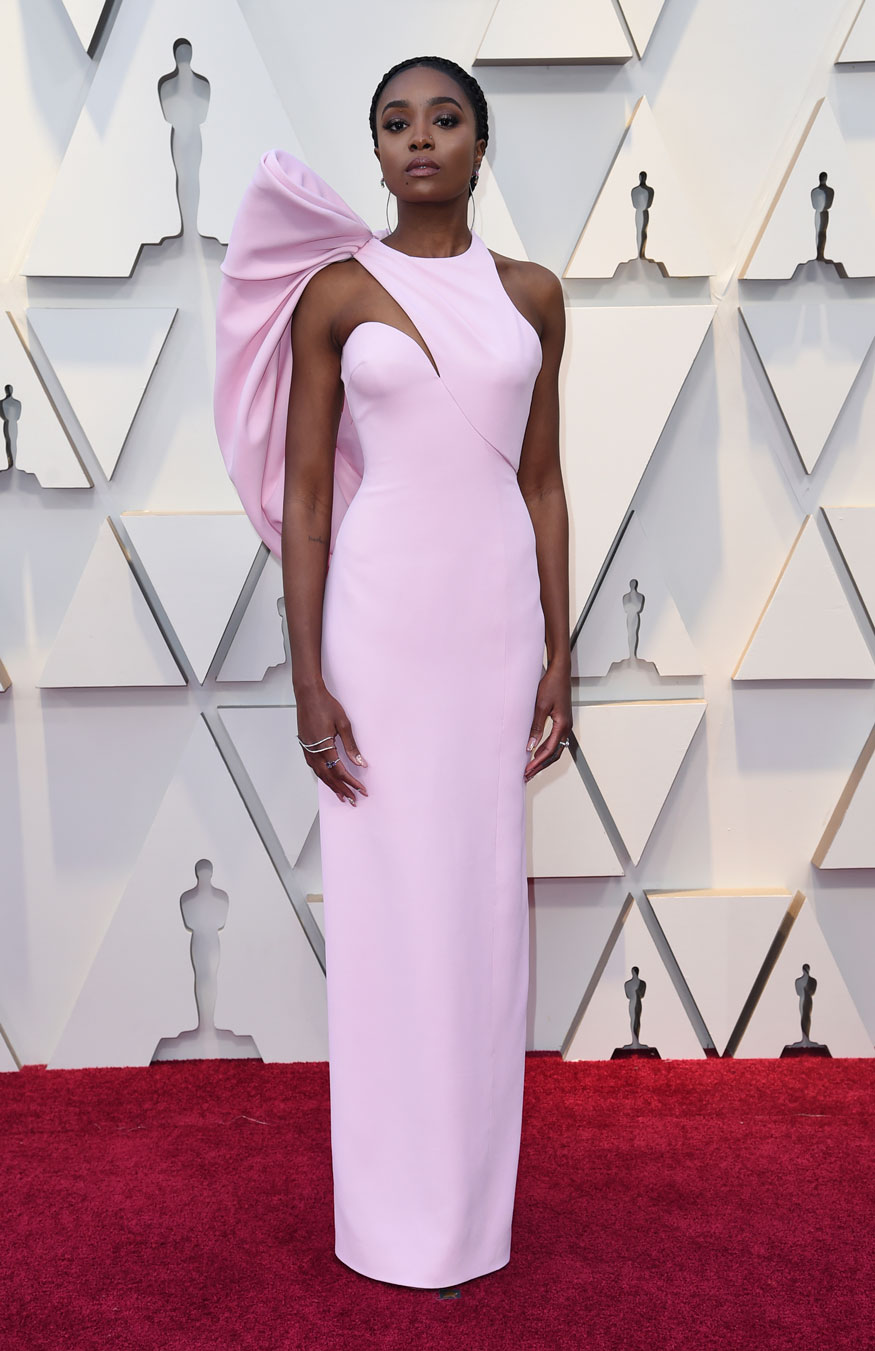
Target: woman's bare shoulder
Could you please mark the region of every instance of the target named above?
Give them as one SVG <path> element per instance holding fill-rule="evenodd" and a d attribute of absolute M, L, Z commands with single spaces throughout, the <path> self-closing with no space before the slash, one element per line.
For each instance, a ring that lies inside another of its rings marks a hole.
<path fill-rule="evenodd" d="M 526 260 L 515 259 L 490 250 L 493 258 L 499 271 L 518 277 L 523 284 L 546 290 L 557 288 L 561 289 L 561 283 L 558 277 L 548 268 L 538 263 Z"/>
<path fill-rule="evenodd" d="M 520 307 L 537 316 L 543 326 L 560 309 L 564 309 L 564 294 L 560 278 L 548 268 L 535 262 L 510 258 L 490 250 L 501 280 L 508 292 Z"/>
<path fill-rule="evenodd" d="M 313 317 L 323 317 L 330 320 L 337 314 L 338 310 L 354 296 L 357 288 L 361 285 L 361 266 L 351 257 L 327 263 L 316 271 L 305 284 L 296 308 Z"/>

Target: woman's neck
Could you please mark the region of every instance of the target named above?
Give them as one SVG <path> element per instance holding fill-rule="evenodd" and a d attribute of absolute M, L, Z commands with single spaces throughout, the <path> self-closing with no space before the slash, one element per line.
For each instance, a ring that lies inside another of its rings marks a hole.
<path fill-rule="evenodd" d="M 437 258 L 454 256 L 466 252 L 471 244 L 471 231 L 467 223 L 467 202 L 452 201 L 447 203 L 417 204 L 398 202 L 398 225 L 382 240 L 386 245 L 413 256 Z"/>

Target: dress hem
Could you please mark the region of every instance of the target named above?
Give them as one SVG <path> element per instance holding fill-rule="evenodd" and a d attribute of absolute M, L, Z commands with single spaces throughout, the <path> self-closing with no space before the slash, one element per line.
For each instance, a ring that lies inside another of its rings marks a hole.
<path fill-rule="evenodd" d="M 474 1270 L 450 1280 L 415 1280 L 407 1279 L 403 1280 L 371 1270 L 363 1269 L 367 1264 L 358 1265 L 345 1258 L 335 1248 L 335 1256 L 346 1266 L 360 1275 L 389 1284 L 421 1289 L 442 1289 L 461 1284 L 496 1271 L 508 1265 L 510 1258 L 509 1250 L 499 1261 Z"/>

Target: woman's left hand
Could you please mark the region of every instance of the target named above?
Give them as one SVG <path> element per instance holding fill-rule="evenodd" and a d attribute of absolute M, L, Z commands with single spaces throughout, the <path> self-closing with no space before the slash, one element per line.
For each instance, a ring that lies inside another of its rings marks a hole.
<path fill-rule="evenodd" d="M 534 749 L 535 753 L 525 768 L 524 775 L 526 783 L 542 769 L 558 760 L 564 749 L 560 742 L 568 739 L 572 724 L 570 664 L 566 663 L 559 665 L 549 664 L 539 683 L 530 740 L 526 749 Z M 538 745 L 543 735 L 547 716 L 552 719 L 551 731 L 542 747 Z"/>

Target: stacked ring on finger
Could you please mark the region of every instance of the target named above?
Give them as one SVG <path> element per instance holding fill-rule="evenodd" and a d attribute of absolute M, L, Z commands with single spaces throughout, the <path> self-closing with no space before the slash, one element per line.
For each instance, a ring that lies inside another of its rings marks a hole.
<path fill-rule="evenodd" d="M 563 747 L 567 747 L 571 744 L 569 738 L 564 740 L 560 740 L 559 745 Z"/>
<path fill-rule="evenodd" d="M 337 759 L 330 761 L 325 762 L 325 767 L 330 769 L 341 761 L 339 756 Z"/>
<path fill-rule="evenodd" d="M 336 734 L 331 734 L 320 739 L 312 743 L 304 743 L 299 736 L 297 738 L 301 746 L 315 754 L 321 751 L 334 749 L 335 737 Z"/>
<path fill-rule="evenodd" d="M 336 750 L 335 739 L 336 734 L 332 734 L 312 743 L 304 743 L 298 735 L 298 739 L 305 752 L 315 756 L 322 753 L 329 754 Z"/>

